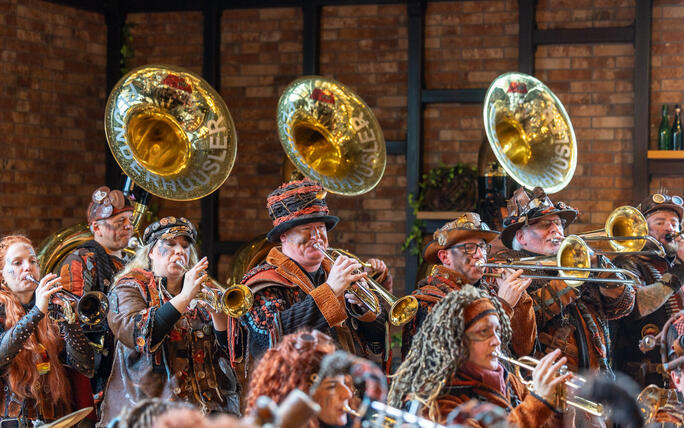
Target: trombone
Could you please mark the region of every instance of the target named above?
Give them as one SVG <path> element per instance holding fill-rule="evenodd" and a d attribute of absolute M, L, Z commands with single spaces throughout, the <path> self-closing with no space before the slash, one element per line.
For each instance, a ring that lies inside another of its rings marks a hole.
<path fill-rule="evenodd" d="M 518 359 L 509 358 L 498 352 L 497 357 L 501 360 L 505 361 L 515 366 L 515 374 L 528 389 L 532 391 L 532 381 L 524 378 L 521 373 L 521 369 L 525 369 L 530 371 L 534 371 L 539 363 L 537 359 L 525 356 Z M 564 400 L 566 404 L 574 407 L 595 416 L 601 417 L 605 416 L 604 408 L 602 404 L 593 402 L 584 398 L 574 395 L 572 398 Z M 564 383 L 570 389 L 576 392 L 586 383 L 585 379 L 574 374 L 572 378 Z M 568 374 L 567 367 L 563 367 L 560 371 L 560 376 Z"/>
<path fill-rule="evenodd" d="M 389 320 L 394 326 L 400 326 L 408 322 L 416 315 L 418 308 L 418 303 L 416 298 L 412 296 L 406 296 L 399 298 L 395 297 L 381 286 L 378 282 L 368 276 L 364 280 L 353 283 L 348 290 L 352 293 L 366 306 L 368 310 L 378 315 L 381 313 L 381 307 L 379 301 L 378 296 L 390 305 Z M 334 257 L 322 246 L 318 242 L 312 245 L 318 250 L 329 260 L 334 263 L 335 259 L 341 254 L 348 256 L 362 263 L 362 265 L 367 265 L 359 260 L 357 257 L 345 251 L 335 250 L 331 251 L 335 257 Z"/>
<path fill-rule="evenodd" d="M 240 317 L 249 311 L 253 304 L 253 295 L 250 289 L 246 286 L 242 284 L 235 284 L 225 288 L 220 285 L 217 281 L 209 277 L 204 285 L 206 289 L 199 292 L 195 299 L 203 302 L 207 304 L 216 312 L 222 312 L 231 317 L 236 318 Z M 176 264 L 182 268 L 186 272 L 190 269 L 181 260 L 176 260 Z"/>
<path fill-rule="evenodd" d="M 557 271 L 560 276 L 544 275 L 521 275 L 520 278 L 526 278 L 556 280 L 563 280 L 570 286 L 574 288 L 579 287 L 583 282 L 588 281 L 600 283 L 620 283 L 634 286 L 641 283 L 639 277 L 629 270 L 617 268 L 591 268 L 591 256 L 592 252 L 583 239 L 575 235 L 569 235 L 562 242 L 554 262 L 554 256 L 526 257 L 515 260 L 511 260 L 507 263 L 480 263 L 480 267 L 520 269 L 547 270 Z M 590 273 L 605 273 L 622 274 L 632 279 L 610 278 L 589 278 Z M 495 273 L 486 273 L 485 276 L 500 276 Z"/>
<path fill-rule="evenodd" d="M 106 295 L 98 291 L 89 291 L 80 296 L 66 290 L 60 290 L 53 295 L 53 297 L 63 300 L 65 304 L 59 305 L 60 309 L 55 315 L 55 311 L 50 311 L 51 318 L 56 321 L 65 321 L 71 324 L 74 320 L 74 312 L 72 308 L 73 303 L 76 307 L 75 314 L 82 323 L 86 325 L 93 326 L 102 322 L 106 317 L 109 305 Z M 35 279 L 32 275 L 27 275 L 28 280 L 38 285 L 39 281 Z"/>
<path fill-rule="evenodd" d="M 581 233 L 577 235 L 586 241 L 608 241 L 614 251 L 601 251 L 600 254 L 611 255 L 625 254 L 640 255 L 657 255 L 664 258 L 666 255 L 664 248 L 655 238 L 649 235 L 647 222 L 644 216 L 636 208 L 629 206 L 622 206 L 613 210 L 608 217 L 605 223 L 604 229 L 599 229 Z M 646 251 L 641 251 L 648 241 L 652 243 L 656 246 L 656 250 Z M 673 240 L 676 235 L 669 240 Z"/>

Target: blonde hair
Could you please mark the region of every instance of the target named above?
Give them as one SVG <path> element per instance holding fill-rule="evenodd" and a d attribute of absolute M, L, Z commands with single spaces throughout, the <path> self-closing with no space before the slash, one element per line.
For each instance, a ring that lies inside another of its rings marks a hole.
<path fill-rule="evenodd" d="M 135 255 L 113 279 L 113 283 L 116 283 L 120 278 L 129 274 L 132 270 L 137 269 L 152 270 L 151 262 L 149 255 L 155 244 L 162 240 L 157 240 L 144 246 L 142 246 L 136 251 Z M 189 247 L 190 250 L 188 266 L 194 266 L 199 260 L 197 251 L 193 243 Z"/>

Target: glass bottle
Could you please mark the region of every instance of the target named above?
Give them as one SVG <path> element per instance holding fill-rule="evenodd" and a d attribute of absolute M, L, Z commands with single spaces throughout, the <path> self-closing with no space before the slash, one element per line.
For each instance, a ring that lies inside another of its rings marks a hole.
<path fill-rule="evenodd" d="M 680 113 L 681 109 L 679 105 L 675 105 L 675 110 L 674 119 L 671 131 L 672 139 L 672 143 L 671 150 L 682 150 L 682 128 L 680 118 Z"/>
<path fill-rule="evenodd" d="M 658 143 L 657 150 L 670 150 L 670 145 L 672 141 L 672 136 L 669 123 L 668 106 L 667 104 L 662 104 L 662 117 L 658 131 Z"/>

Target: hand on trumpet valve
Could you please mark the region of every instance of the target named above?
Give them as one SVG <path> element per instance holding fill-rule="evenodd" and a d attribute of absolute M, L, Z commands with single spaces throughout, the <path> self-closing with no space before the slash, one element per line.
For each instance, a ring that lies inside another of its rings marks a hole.
<path fill-rule="evenodd" d="M 48 307 L 53 295 L 58 292 L 63 288 L 59 281 L 60 278 L 56 275 L 51 273 L 45 276 L 39 281 L 35 279 L 30 275 L 27 275 L 27 279 L 35 283 L 39 283 L 35 291 L 35 304 L 43 314 L 48 314 Z M 68 302 L 64 303 L 68 305 Z"/>
<path fill-rule="evenodd" d="M 204 257 L 195 265 L 187 270 L 184 276 L 184 280 L 181 293 L 185 298 L 191 299 L 195 297 L 201 290 L 205 281 L 208 277 L 206 270 L 208 267 L 208 261 L 206 257 Z M 182 266 L 183 266 L 182 262 L 180 263 L 176 262 Z"/>
<path fill-rule="evenodd" d="M 496 273 L 500 273 L 501 277 L 496 277 L 496 283 L 498 287 L 498 297 L 507 302 L 512 308 L 515 307 L 523 293 L 529 286 L 532 280 L 531 278 L 520 278 L 523 272 L 522 269 L 515 270 L 509 269 L 496 269 Z"/>
<path fill-rule="evenodd" d="M 532 387 L 533 391 L 548 402 L 559 408 L 560 404 L 558 399 L 561 393 L 558 391 L 563 387 L 564 383 L 573 377 L 572 373 L 561 374 L 561 369 L 567 361 L 567 357 L 557 358 L 561 355 L 560 350 L 557 349 L 541 358 L 539 362 L 532 373 Z"/>
<path fill-rule="evenodd" d="M 368 275 L 366 272 L 362 271 L 362 266 L 358 261 L 346 256 L 340 255 L 334 262 L 330 272 L 326 281 L 336 296 L 342 295 L 351 284 L 364 278 Z"/>

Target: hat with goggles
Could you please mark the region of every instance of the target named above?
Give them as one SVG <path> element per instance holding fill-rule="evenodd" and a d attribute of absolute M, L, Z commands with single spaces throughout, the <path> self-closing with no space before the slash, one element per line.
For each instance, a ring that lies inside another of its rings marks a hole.
<path fill-rule="evenodd" d="M 643 200 L 637 207 L 645 217 L 647 217 L 654 212 L 664 210 L 669 210 L 676 213 L 680 221 L 681 221 L 684 216 L 684 201 L 681 196 L 674 195 L 672 196 L 662 193 L 654 193 Z"/>
<path fill-rule="evenodd" d="M 190 221 L 183 217 L 179 217 L 167 216 L 149 225 L 145 230 L 143 234 L 143 245 L 153 244 L 159 240 L 169 240 L 179 236 L 184 236 L 192 243 L 196 242 L 197 233 L 195 228 Z"/>
<path fill-rule="evenodd" d="M 445 250 L 462 241 L 469 238 L 481 239 L 488 243 L 499 237 L 499 232 L 490 230 L 487 224 L 481 221 L 480 216 L 476 213 L 468 212 L 449 222 L 433 233 L 433 240 L 426 245 L 423 256 L 426 262 L 433 264 L 441 263 L 437 255 L 440 250 Z"/>
<path fill-rule="evenodd" d="M 553 203 L 541 187 L 535 187 L 531 192 L 523 188 L 518 188 L 508 202 L 508 215 L 503 221 L 503 225 L 504 229 L 501 233 L 501 241 L 506 247 L 511 248 L 516 232 L 524 226 L 538 222 L 542 218 L 553 215 L 559 216 L 563 222 L 565 226 L 570 225 L 576 218 L 578 214 L 577 210 L 561 201 Z"/>

